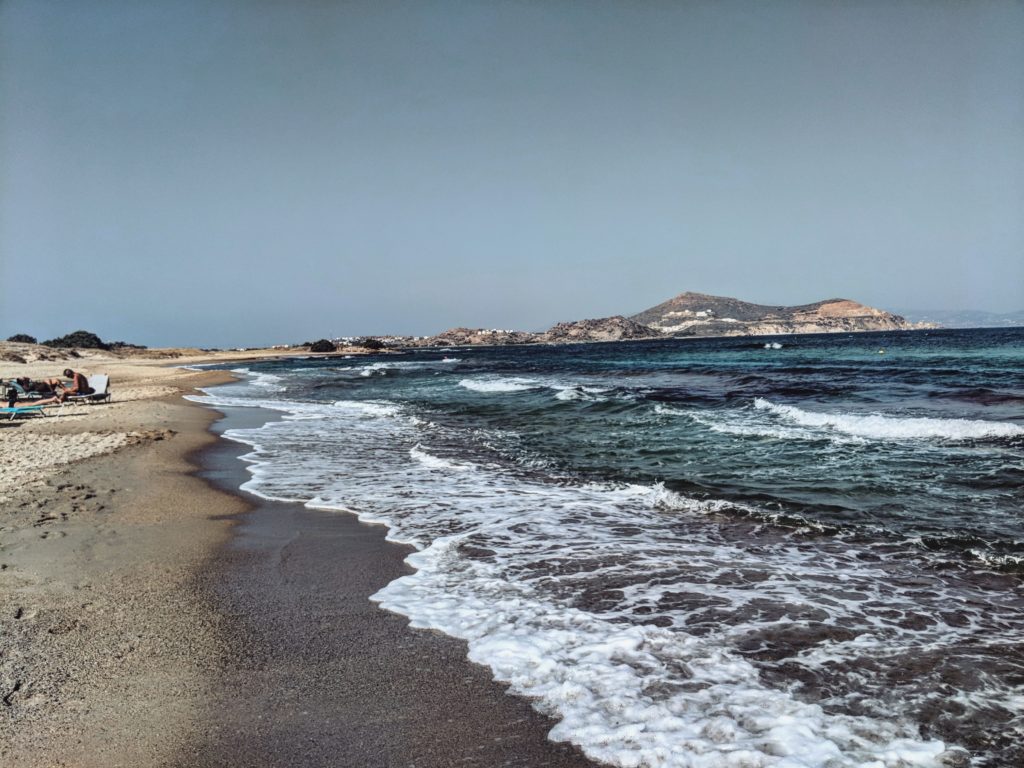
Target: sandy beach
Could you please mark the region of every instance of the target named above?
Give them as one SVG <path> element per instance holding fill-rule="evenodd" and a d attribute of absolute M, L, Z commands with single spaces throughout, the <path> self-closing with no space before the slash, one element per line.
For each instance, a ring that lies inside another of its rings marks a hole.
<path fill-rule="evenodd" d="M 405 571 L 407 550 L 384 542 L 384 529 L 360 524 L 350 516 L 311 512 L 296 505 L 261 503 L 235 492 L 245 475 L 238 446 L 221 441 L 209 430 L 219 414 L 181 399 L 184 393 L 230 379 L 230 374 L 170 367 L 198 361 L 190 357 L 121 359 L 85 352 L 80 358 L 1 362 L 3 377 L 55 375 L 65 367 L 110 374 L 113 403 L 64 407 L 57 417 L 20 419 L 0 425 L 0 511 L 0 763 L 13 766 L 414 765 L 591 765 L 576 750 L 545 739 L 553 723 L 492 681 L 488 671 L 465 660 L 465 644 L 437 633 L 408 629 L 406 619 L 378 609 L 366 597 Z"/>

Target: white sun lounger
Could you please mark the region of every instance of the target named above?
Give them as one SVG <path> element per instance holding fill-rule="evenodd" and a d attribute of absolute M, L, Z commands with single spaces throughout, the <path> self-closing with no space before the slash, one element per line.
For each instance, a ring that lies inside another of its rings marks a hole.
<path fill-rule="evenodd" d="M 96 374 L 87 377 L 88 386 L 93 389 L 93 393 L 86 395 L 70 395 L 66 398 L 66 402 L 71 403 L 92 403 L 104 401 L 109 402 L 111 398 L 111 394 L 109 391 L 109 376 L 106 374 Z"/>

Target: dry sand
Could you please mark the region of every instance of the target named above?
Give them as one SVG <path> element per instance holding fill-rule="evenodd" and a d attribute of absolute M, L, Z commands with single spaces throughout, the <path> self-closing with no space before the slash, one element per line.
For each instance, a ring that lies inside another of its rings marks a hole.
<path fill-rule="evenodd" d="M 215 439 L 206 430 L 215 415 L 182 401 L 178 391 L 226 379 L 223 373 L 197 373 L 161 367 L 153 363 L 74 359 L 76 370 L 111 373 L 113 404 L 67 406 L 58 417 L 0 421 L 0 452 L 4 468 L 0 478 L 0 764 L 7 766 L 157 766 L 199 727 L 195 717 L 219 643 L 212 611 L 190 593 L 192 575 L 229 534 L 229 524 L 208 519 L 212 509 L 241 511 L 245 504 L 230 494 L 217 492 L 193 475 L 187 456 Z M 3 375 L 57 376 L 64 366 L 43 362 L 2 369 Z"/>
<path fill-rule="evenodd" d="M 208 432 L 216 413 L 182 400 L 181 393 L 230 378 L 224 373 L 173 369 L 160 357 L 117 359 L 97 353 L 64 360 L 6 361 L 0 344 L 0 376 L 55 376 L 65 367 L 111 375 L 112 404 L 66 406 L 59 416 L 0 423 L 0 766 L 445 766 L 450 765 L 589 766 L 577 751 L 545 740 L 552 723 L 491 681 L 487 671 L 466 661 L 464 644 L 434 633 L 408 629 L 405 620 L 374 608 L 365 597 L 404 571 L 407 551 L 384 542 L 382 531 L 351 519 L 310 513 L 297 505 L 255 505 L 233 492 L 243 474 L 232 448 Z M 222 471 L 196 475 L 198 456 Z M 298 568 L 281 569 L 284 554 Z M 200 361 L 181 355 L 174 364 Z"/>

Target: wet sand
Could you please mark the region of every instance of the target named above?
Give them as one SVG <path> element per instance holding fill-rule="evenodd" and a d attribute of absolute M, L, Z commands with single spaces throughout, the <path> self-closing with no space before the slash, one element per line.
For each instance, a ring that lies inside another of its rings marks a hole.
<path fill-rule="evenodd" d="M 367 599 L 372 593 L 409 570 L 402 560 L 413 550 L 384 541 L 385 528 L 363 524 L 351 515 L 308 510 L 300 505 L 267 501 L 245 494 L 252 508 L 236 517 L 237 526 L 200 582 L 221 622 L 220 631 L 227 645 L 203 716 L 208 736 L 181 755 L 181 765 L 208 766 L 558 766 L 564 768 L 594 766 L 574 748 L 546 740 L 554 721 L 534 711 L 526 701 L 508 695 L 485 668 L 467 661 L 465 643 L 432 631 L 410 629 L 405 618 L 379 609 Z M 237 457 L 249 449 L 223 440 L 202 452 L 203 477 L 223 492 L 236 489 L 248 476 Z M 259 414 L 238 409 L 217 427 L 242 426 Z"/>

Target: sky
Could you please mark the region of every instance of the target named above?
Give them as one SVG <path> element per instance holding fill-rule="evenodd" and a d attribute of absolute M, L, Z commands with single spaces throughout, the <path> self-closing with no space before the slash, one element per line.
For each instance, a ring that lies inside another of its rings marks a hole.
<path fill-rule="evenodd" d="M 687 290 L 770 304 L 799 304 L 840 296 L 884 308 L 1024 310 L 1024 2 L 871 1 L 433 0 L 355 2 L 227 0 L 0 0 L 0 337 L 22 332 L 44 339 L 85 328 L 105 338 L 149 345 L 233 346 L 299 342 L 324 336 L 435 333 L 454 326 L 539 330 L 563 320 L 636 313 Z"/>

